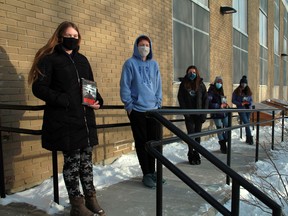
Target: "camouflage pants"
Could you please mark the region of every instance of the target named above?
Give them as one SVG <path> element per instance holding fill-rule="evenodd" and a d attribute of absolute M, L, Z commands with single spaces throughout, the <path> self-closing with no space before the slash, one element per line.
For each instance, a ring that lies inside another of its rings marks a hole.
<path fill-rule="evenodd" d="M 80 179 L 81 184 L 84 194 L 86 194 L 89 192 L 94 192 L 95 188 L 93 184 L 93 175 L 92 152 L 92 147 L 88 147 L 84 149 L 79 149 L 74 151 L 68 152 L 63 152 L 64 159 L 63 172 L 63 176 L 67 191 L 69 196 L 75 197 L 76 196 L 80 196 L 81 194 L 79 182 Z"/>

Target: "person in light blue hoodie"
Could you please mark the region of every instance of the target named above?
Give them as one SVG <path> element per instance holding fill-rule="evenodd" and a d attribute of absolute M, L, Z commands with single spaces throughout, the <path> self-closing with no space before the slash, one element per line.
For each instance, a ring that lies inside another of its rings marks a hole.
<path fill-rule="evenodd" d="M 123 66 L 120 83 L 120 96 L 130 121 L 135 144 L 136 151 L 138 159 L 143 175 L 142 181 L 144 185 L 151 188 L 156 188 L 155 160 L 145 149 L 146 142 L 153 140 L 160 140 L 162 137 L 162 127 L 160 123 L 154 119 L 146 117 L 146 111 L 161 108 L 162 98 L 162 86 L 161 77 L 158 64 L 155 60 L 152 59 L 153 56 L 151 39 L 145 35 L 140 35 L 136 40 L 134 44 L 133 56 L 126 61 Z"/>

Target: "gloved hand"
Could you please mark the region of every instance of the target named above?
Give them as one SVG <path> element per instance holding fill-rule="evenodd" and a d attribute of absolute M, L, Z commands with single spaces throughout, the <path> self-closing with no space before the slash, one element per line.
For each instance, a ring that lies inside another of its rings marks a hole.
<path fill-rule="evenodd" d="M 242 103 L 242 107 L 243 106 L 249 105 L 248 106 L 251 104 L 247 101 L 243 101 Z"/>

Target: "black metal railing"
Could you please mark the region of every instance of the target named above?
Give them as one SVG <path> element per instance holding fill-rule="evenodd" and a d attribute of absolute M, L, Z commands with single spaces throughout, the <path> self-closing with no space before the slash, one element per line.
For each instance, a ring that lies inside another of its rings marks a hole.
<path fill-rule="evenodd" d="M 228 142 L 227 165 L 217 162 L 214 156 L 202 147 L 196 148 L 201 154 L 216 165 L 223 168 L 222 172 L 226 173 L 227 177 L 226 183 L 229 184 L 231 177 L 233 179 L 232 194 L 232 204 L 233 214 L 239 212 L 239 205 L 235 204 L 237 201 L 237 190 L 238 186 L 236 187 L 234 182 L 238 181 L 233 170 L 229 168 L 231 161 L 231 130 L 244 127 L 250 125 L 257 125 L 256 138 L 256 148 L 255 161 L 258 161 L 258 152 L 257 147 L 259 143 L 259 125 L 270 121 L 265 121 L 248 124 L 244 124 L 235 126 L 231 126 L 233 112 L 241 112 L 241 110 L 233 109 L 228 109 L 224 111 L 229 113 L 229 125 L 230 127 L 222 129 L 203 131 L 189 136 L 181 131 L 180 129 L 170 128 L 173 122 L 185 121 L 182 119 L 177 119 L 167 120 L 161 115 L 182 115 L 185 113 L 194 113 L 200 111 L 182 110 L 178 107 L 168 106 L 163 106 L 163 109 L 155 111 L 147 112 L 147 114 L 155 118 L 159 121 L 173 133 L 179 137 L 171 137 L 161 140 L 161 142 L 151 142 L 148 146 L 148 151 L 157 158 L 157 174 L 158 175 L 157 181 L 162 180 L 162 167 L 160 163 L 164 164 L 169 169 L 173 170 L 181 180 L 196 190 L 201 195 L 208 197 L 207 201 L 218 210 L 225 215 L 230 215 L 229 211 L 221 204 L 215 202 L 214 198 L 209 196 L 202 188 L 194 184 L 192 180 L 176 168 L 160 154 L 162 148 L 162 144 L 166 144 L 171 143 L 180 138 L 185 141 L 188 145 L 197 146 L 192 138 L 199 136 L 203 136 L 223 131 L 228 131 L 229 138 Z M 5 189 L 3 156 L 2 141 L 1 131 L 37 135 L 41 135 L 41 130 L 33 130 L 20 128 L 4 127 L 0 125 L 0 185 L 1 183 L 0 189 L 1 197 L 5 199 Z M 52 154 L 53 176 L 54 197 L 54 201 L 59 204 L 58 178 L 57 153 L 55 150 Z M 37 111 L 44 109 L 44 105 L 40 106 L 12 105 L 0 104 L 0 109 L 19 110 L 26 110 Z M 104 128 L 123 127 L 130 126 L 130 123 L 118 123 L 114 124 L 109 124 L 97 125 L 97 128 Z M 161 192 L 162 187 L 157 187 L 157 215 L 162 215 L 162 207 L 159 191 Z M 103 106 L 103 109 L 123 109 L 123 106 L 114 105 L 110 106 Z M 283 142 L 284 130 L 284 113 L 283 111 L 282 122 L 282 140 Z M 218 112 L 218 110 L 201 110 L 201 113 L 209 113 Z M 256 109 L 252 112 L 257 112 L 257 116 L 259 119 L 259 113 L 264 110 Z M 249 188 L 250 184 L 245 181 L 244 186 Z M 275 120 L 274 111 L 279 109 L 276 109 L 272 111 L 273 113 L 273 123 Z M 243 186 L 244 185 L 241 179 L 239 185 Z M 271 200 L 265 201 L 264 197 L 264 203 L 272 201 Z M 272 141 L 274 138 L 274 133 L 272 133 Z M 260 192 L 257 188 L 256 193 Z M 278 205 L 274 206 L 277 210 Z M 272 147 L 273 149 L 274 141 L 272 143 Z M 274 131 L 274 123 L 272 126 Z M 157 151 L 153 148 L 156 147 Z"/>
<path fill-rule="evenodd" d="M 6 192 L 5 185 L 4 162 L 3 155 L 2 132 L 9 132 L 26 134 L 33 135 L 41 135 L 42 130 L 37 130 L 22 128 L 8 127 L 2 126 L 0 121 L 0 195 L 2 199 L 6 197 L 5 190 Z M 58 164 L 57 151 L 52 151 L 52 168 L 54 197 L 54 201 L 59 204 L 59 200 L 58 177 Z M 45 105 L 36 106 L 20 105 L 0 104 L 0 110 L 13 110 L 38 111 L 44 110 Z M 125 127 L 130 126 L 131 123 L 125 122 L 124 123 L 106 124 L 98 124 L 97 129 L 113 128 L 118 127 Z M 100 109 L 120 109 L 124 110 L 124 105 L 106 105 Z M 168 106 L 162 106 L 166 109 L 171 109 L 176 107 Z M 182 119 L 173 119 L 172 122 L 184 121 Z"/>
<path fill-rule="evenodd" d="M 172 139 L 163 139 L 159 141 L 153 141 L 146 143 L 147 151 L 157 159 L 157 194 L 156 196 L 157 216 L 162 216 L 162 210 L 163 206 L 162 202 L 163 196 L 162 176 L 163 172 L 163 165 L 167 168 L 216 209 L 223 215 L 239 215 L 240 191 L 240 185 L 269 207 L 272 211 L 273 216 L 281 216 L 281 208 L 278 204 L 232 169 L 230 168 L 231 156 L 231 131 L 235 129 L 256 124 L 257 128 L 256 133 L 256 147 L 255 160 L 258 161 L 259 147 L 259 126 L 265 123 L 272 122 L 272 131 L 274 131 L 275 111 L 280 109 L 269 109 L 272 113 L 272 120 L 264 120 L 260 122 L 260 111 L 267 111 L 267 109 L 260 109 L 250 110 L 250 112 L 257 112 L 257 122 L 252 122 L 248 124 L 244 124 L 235 126 L 232 126 L 232 112 L 247 112 L 247 110 L 230 109 L 220 110 L 185 110 L 154 110 L 147 112 L 147 116 L 155 118 L 165 127 L 175 135 L 178 136 L 173 138 L 173 142 L 181 140 L 185 142 L 190 146 L 200 153 L 200 154 L 226 174 L 227 178 L 225 183 L 230 184 L 230 178 L 232 178 L 232 192 L 231 201 L 232 199 L 231 212 L 226 208 L 207 192 L 196 183 L 189 177 L 166 158 L 163 156 L 162 151 L 163 145 L 171 144 Z M 189 134 L 185 133 L 164 117 L 164 115 L 175 115 L 213 113 L 218 113 L 223 112 L 228 113 L 229 123 L 228 128 L 207 131 L 199 133 Z M 227 164 L 224 163 L 203 147 L 196 142 L 193 138 L 219 132 L 222 131 L 228 131 L 228 141 Z M 272 132 L 272 148 L 274 148 L 274 132 Z M 282 112 L 282 123 L 284 123 L 284 112 Z M 282 140 L 284 135 L 282 132 Z"/>

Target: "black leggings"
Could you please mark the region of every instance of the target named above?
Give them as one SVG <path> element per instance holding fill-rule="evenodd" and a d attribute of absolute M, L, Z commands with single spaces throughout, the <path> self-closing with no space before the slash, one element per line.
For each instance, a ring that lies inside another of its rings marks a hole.
<path fill-rule="evenodd" d="M 82 195 L 81 194 L 79 186 L 79 180 L 80 180 L 84 194 L 86 194 L 89 192 L 94 192 L 95 188 L 93 184 L 93 175 L 92 152 L 92 147 L 87 147 L 87 148 L 75 150 L 76 151 L 63 152 L 64 159 L 63 172 L 63 176 L 67 191 L 69 196 L 73 197 L 78 196 Z"/>

